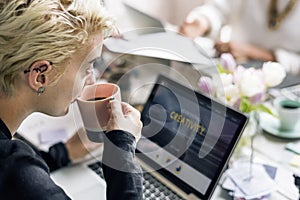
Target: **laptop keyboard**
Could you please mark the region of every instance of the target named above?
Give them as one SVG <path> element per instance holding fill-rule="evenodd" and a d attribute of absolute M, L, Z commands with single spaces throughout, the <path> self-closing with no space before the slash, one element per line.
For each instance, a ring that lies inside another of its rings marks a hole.
<path fill-rule="evenodd" d="M 282 94 L 294 100 L 300 100 L 300 84 L 298 85 L 296 85 L 285 88 L 282 89 Z"/>
<path fill-rule="evenodd" d="M 103 170 L 102 172 L 101 162 L 97 161 L 97 162 L 92 163 L 87 166 L 91 169 L 98 175 L 103 179 L 104 179 Z"/>
<path fill-rule="evenodd" d="M 148 172 L 144 172 L 143 191 L 143 199 L 148 200 L 181 200 L 182 198 L 176 194 L 176 193 L 166 186 L 162 184 L 162 183 L 149 173 Z M 90 164 L 87 166 L 91 169 L 103 179 L 104 179 L 103 173 L 100 160 L 96 162 Z"/>

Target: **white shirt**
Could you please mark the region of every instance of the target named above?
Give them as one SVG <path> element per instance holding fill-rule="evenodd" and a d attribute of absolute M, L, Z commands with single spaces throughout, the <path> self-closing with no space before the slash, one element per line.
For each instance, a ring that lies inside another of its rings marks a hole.
<path fill-rule="evenodd" d="M 273 51 L 276 58 L 279 63 L 283 64 L 287 71 L 287 72 L 300 75 L 300 1 L 297 0 L 297 2 L 295 6 L 282 22 L 278 30 L 272 31 L 268 28 L 268 11 L 271 0 L 212 0 L 203 5 L 192 10 L 188 17 L 196 17 L 200 15 L 203 15 L 207 17 L 211 23 L 211 31 L 209 36 L 215 39 L 219 36 L 220 30 L 224 24 L 229 24 L 232 28 L 232 39 L 245 42 Z M 280 14 L 289 2 L 288 0 L 278 0 L 278 10 Z"/>

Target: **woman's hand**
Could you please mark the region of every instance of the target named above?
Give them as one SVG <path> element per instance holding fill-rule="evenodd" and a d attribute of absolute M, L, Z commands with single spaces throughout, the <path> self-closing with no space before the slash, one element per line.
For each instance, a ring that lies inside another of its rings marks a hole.
<path fill-rule="evenodd" d="M 215 44 L 215 48 L 219 54 L 226 53 L 231 53 L 235 59 L 239 62 L 244 62 L 248 60 L 254 60 L 271 61 L 275 61 L 275 58 L 272 52 L 250 44 L 237 41 L 232 41 L 224 43 L 225 42 L 217 41 Z"/>
<path fill-rule="evenodd" d="M 209 22 L 206 17 L 202 16 L 203 17 L 199 17 L 192 19 L 187 19 L 179 28 L 179 33 L 191 38 L 194 39 L 199 36 L 202 36 L 208 33 L 210 28 Z"/>
<path fill-rule="evenodd" d="M 114 130 L 122 130 L 130 133 L 135 137 L 137 142 L 139 140 L 141 136 L 141 132 L 143 124 L 140 120 L 140 112 L 127 103 L 123 102 L 120 102 L 116 100 L 111 100 L 113 101 L 110 101 L 111 112 L 111 116 L 107 125 L 107 132 Z"/>

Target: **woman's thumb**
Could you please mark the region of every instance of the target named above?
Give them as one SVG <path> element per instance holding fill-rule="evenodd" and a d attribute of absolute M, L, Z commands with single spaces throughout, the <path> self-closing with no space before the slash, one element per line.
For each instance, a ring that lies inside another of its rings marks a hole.
<path fill-rule="evenodd" d="M 111 114 L 113 118 L 116 118 L 123 117 L 122 106 L 121 107 L 121 102 L 115 99 L 111 100 L 110 99 Z"/>

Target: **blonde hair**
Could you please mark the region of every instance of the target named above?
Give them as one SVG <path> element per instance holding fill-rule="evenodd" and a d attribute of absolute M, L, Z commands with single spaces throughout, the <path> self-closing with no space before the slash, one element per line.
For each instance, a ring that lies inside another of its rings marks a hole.
<path fill-rule="evenodd" d="M 12 95 L 14 90 L 14 83 L 18 76 L 19 72 L 29 68 L 31 64 L 38 60 L 48 60 L 55 64 L 60 63 L 71 57 L 72 54 L 82 46 L 88 38 L 90 34 L 96 31 L 103 31 L 104 37 L 111 34 L 114 29 L 114 20 L 107 13 L 99 0 L 0 0 L 0 96 L 5 95 Z M 65 69 L 56 69 L 62 74 Z"/>

